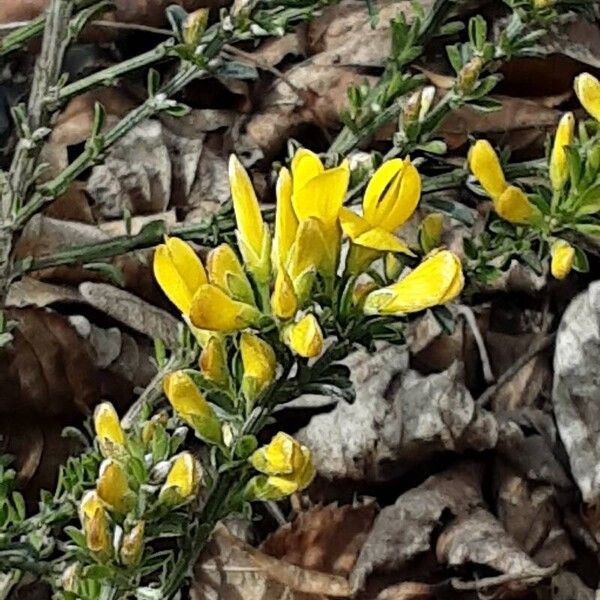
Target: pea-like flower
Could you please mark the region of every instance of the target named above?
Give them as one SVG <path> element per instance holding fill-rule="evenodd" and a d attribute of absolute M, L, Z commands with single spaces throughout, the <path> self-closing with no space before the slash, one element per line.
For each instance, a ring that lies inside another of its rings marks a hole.
<path fill-rule="evenodd" d="M 567 151 L 567 147 L 573 143 L 575 123 L 573 113 L 569 112 L 563 115 L 558 125 L 555 136 L 552 151 L 550 158 L 549 173 L 552 186 L 555 191 L 560 191 L 566 183 L 569 175 L 569 163 Z"/>
<path fill-rule="evenodd" d="M 227 244 L 222 244 L 208 253 L 207 261 L 207 272 L 210 283 L 217 286 L 233 299 L 245 303 L 254 305 L 254 296 L 252 288 L 244 270 L 233 249 Z"/>
<path fill-rule="evenodd" d="M 199 462 L 187 451 L 179 454 L 173 461 L 165 482 L 161 489 L 159 496 L 162 503 L 169 506 L 175 506 L 186 502 L 194 498 L 197 494 L 200 484 L 202 476 L 202 472 Z"/>
<path fill-rule="evenodd" d="M 119 554 L 122 564 L 126 566 L 136 566 L 140 561 L 144 547 L 144 541 L 145 525 L 144 521 L 138 521 L 129 532 L 124 535 Z"/>
<path fill-rule="evenodd" d="M 99 475 L 96 486 L 96 490 L 99 498 L 107 505 L 110 510 L 123 515 L 130 511 L 136 498 L 130 489 L 127 476 L 123 467 L 119 462 L 112 459 L 107 459 L 100 465 Z"/>
<path fill-rule="evenodd" d="M 276 358 L 273 349 L 268 343 L 257 336 L 247 332 L 241 334 L 240 347 L 243 368 L 242 385 L 242 389 L 248 403 L 250 408 L 256 400 L 274 380 L 276 372 Z"/>
<path fill-rule="evenodd" d="M 125 443 L 125 435 L 121 426 L 119 418 L 113 406 L 110 402 L 103 402 L 96 407 L 93 418 L 95 432 L 101 452 L 104 457 L 115 455 L 122 453 Z"/>
<path fill-rule="evenodd" d="M 552 244 L 551 249 L 551 272 L 554 278 L 560 280 L 565 279 L 572 269 L 575 256 L 575 250 L 569 243 L 564 240 L 559 239 Z"/>
<path fill-rule="evenodd" d="M 173 304 L 185 315 L 189 315 L 192 303 L 192 298 L 200 286 L 207 283 L 207 278 L 205 270 L 199 258 L 190 245 L 178 238 L 167 238 L 165 243 L 158 246 L 154 255 L 153 266 L 154 276 L 162 290 Z"/>
<path fill-rule="evenodd" d="M 210 381 L 223 388 L 228 388 L 230 383 L 230 372 L 227 363 L 226 351 L 223 340 L 220 336 L 215 335 L 210 338 L 200 354 L 200 368 L 203 375 Z"/>
<path fill-rule="evenodd" d="M 213 410 L 190 376 L 183 369 L 167 375 L 163 381 L 164 393 L 180 418 L 186 422 L 195 430 L 199 437 L 208 443 L 217 444 L 222 444 L 221 426 Z"/>
<path fill-rule="evenodd" d="M 351 273 L 357 274 L 365 270 L 383 252 L 392 252 L 414 255 L 405 242 L 392 233 L 411 217 L 419 202 L 421 191 L 421 179 L 417 170 L 408 158 L 404 160 L 396 159 L 388 161 L 379 167 L 369 182 L 363 198 L 363 212 L 361 216 L 346 208 L 340 210 L 340 220 L 343 231 L 353 241 L 347 263 L 347 270 Z"/>
<path fill-rule="evenodd" d="M 269 228 L 263 219 L 255 192 L 248 174 L 236 156 L 232 155 L 229 162 L 229 178 L 232 198 L 237 224 L 237 237 L 240 250 L 247 268 L 259 284 L 264 285 L 268 283 L 271 275 L 270 255 L 271 249 L 271 238 Z"/>
<path fill-rule="evenodd" d="M 582 73 L 574 79 L 574 89 L 579 100 L 587 112 L 596 120 L 600 121 L 600 81 L 595 77 L 589 73 Z"/>
<path fill-rule="evenodd" d="M 324 340 L 322 331 L 318 321 L 313 314 L 307 314 L 298 322 L 287 327 L 284 332 L 284 340 L 293 352 L 305 358 L 313 358 L 319 355 L 323 351 Z"/>
<path fill-rule="evenodd" d="M 463 288 L 464 280 L 461 263 L 458 257 L 448 250 L 442 250 L 431 255 L 410 273 L 396 283 L 372 292 L 367 296 L 364 306 L 364 313 L 371 315 L 395 315 L 399 316 L 421 311 L 434 306 L 444 304 L 456 298 Z"/>
<path fill-rule="evenodd" d="M 278 432 L 268 445 L 260 448 L 253 453 L 249 460 L 253 467 L 264 475 L 253 478 L 247 489 L 248 496 L 253 499 L 270 500 L 277 500 L 308 487 L 315 475 L 315 470 L 312 462 L 310 450 L 304 446 L 300 445 L 294 438 L 283 432 Z"/>
<path fill-rule="evenodd" d="M 87 546 L 92 553 L 105 557 L 111 553 L 112 548 L 109 521 L 105 510 L 105 506 L 103 502 L 96 491 L 92 490 L 85 493 L 81 501 L 79 511 Z"/>
<path fill-rule="evenodd" d="M 298 306 L 298 300 L 293 283 L 285 267 L 280 266 L 278 270 L 271 299 L 271 310 L 276 317 L 282 320 L 287 320 L 293 317 L 296 313 Z"/>
<path fill-rule="evenodd" d="M 507 184 L 497 155 L 487 140 L 478 140 L 470 150 L 468 157 L 469 166 L 474 176 L 492 199 L 496 213 L 505 220 L 517 224 L 527 224 L 539 218 L 539 211 L 528 199 L 526 194 L 519 188 Z"/>

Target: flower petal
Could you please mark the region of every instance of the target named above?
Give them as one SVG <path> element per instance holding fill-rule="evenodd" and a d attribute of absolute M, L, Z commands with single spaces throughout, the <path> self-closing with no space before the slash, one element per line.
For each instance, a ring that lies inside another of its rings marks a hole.
<path fill-rule="evenodd" d="M 300 148 L 296 152 L 292 160 L 291 167 L 292 172 L 293 190 L 294 194 L 305 185 L 313 178 L 326 171 L 318 155 L 308 149 Z"/>
<path fill-rule="evenodd" d="M 313 358 L 322 353 L 324 343 L 322 330 L 315 316 L 309 313 L 297 323 L 291 326 L 286 330 L 285 335 L 286 342 L 293 351 L 300 356 L 307 358 Z"/>
<path fill-rule="evenodd" d="M 381 227 L 374 227 L 357 237 L 353 242 L 357 245 L 375 250 L 388 252 L 401 253 L 413 256 L 415 255 L 405 242 Z"/>
<path fill-rule="evenodd" d="M 588 73 L 583 73 L 575 78 L 574 85 L 576 94 L 579 100 L 588 113 L 597 120 L 600 121 L 600 81 L 592 75 Z"/>
<path fill-rule="evenodd" d="M 512 185 L 507 187 L 503 193 L 494 201 L 494 208 L 498 215 L 509 222 L 517 224 L 525 224 L 530 223 L 532 219 L 538 212 L 535 206 L 530 203 L 525 193 L 520 189 Z"/>
<path fill-rule="evenodd" d="M 573 143 L 575 120 L 572 112 L 568 112 L 563 115 L 556 130 L 550 161 L 549 168 L 550 179 L 554 190 L 560 190 L 564 187 L 569 175 L 569 162 L 567 154 L 567 147 Z"/>
<path fill-rule="evenodd" d="M 292 180 L 289 172 L 284 166 L 280 171 L 276 189 L 277 203 L 275 219 L 275 227 L 274 242 L 272 251 L 273 255 L 272 261 L 275 268 L 282 264 L 287 264 L 289 256 L 296 234 L 298 227 L 298 222 L 292 204 Z"/>
<path fill-rule="evenodd" d="M 368 231 L 371 227 L 370 223 L 367 220 L 346 207 L 342 207 L 339 214 L 340 224 L 344 233 L 353 241 L 357 239 L 362 234 Z"/>
<path fill-rule="evenodd" d="M 488 141 L 484 140 L 478 140 L 472 147 L 469 152 L 468 157 L 469 166 L 474 176 L 492 199 L 498 198 L 506 189 L 507 185 L 498 157 L 496 153 Z"/>
<path fill-rule="evenodd" d="M 575 250 L 569 243 L 564 240 L 558 240 L 551 246 L 551 272 L 554 278 L 560 280 L 565 279 L 572 269 L 575 256 Z"/>

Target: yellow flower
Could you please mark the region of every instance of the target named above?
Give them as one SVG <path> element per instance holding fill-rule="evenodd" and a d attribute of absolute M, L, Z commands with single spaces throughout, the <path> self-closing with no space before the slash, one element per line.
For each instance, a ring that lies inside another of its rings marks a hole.
<path fill-rule="evenodd" d="M 420 311 L 438 305 L 444 304 L 455 298 L 463 288 L 464 282 L 461 263 L 457 256 L 446 250 L 442 250 L 427 258 L 409 274 L 393 285 L 371 292 L 365 301 L 364 310 L 365 314 L 402 315 Z"/>
<path fill-rule="evenodd" d="M 217 286 L 235 300 L 250 304 L 254 304 L 254 296 L 251 285 L 233 249 L 227 244 L 222 244 L 209 253 L 207 259 L 207 270 L 209 282 Z"/>
<path fill-rule="evenodd" d="M 103 402 L 96 407 L 93 418 L 95 431 L 102 454 L 106 457 L 118 453 L 123 450 L 125 443 L 125 436 L 118 416 L 113 406 L 110 402 Z"/>
<path fill-rule="evenodd" d="M 298 306 L 298 299 L 291 279 L 285 267 L 280 266 L 277 272 L 274 288 L 271 298 L 271 308 L 274 315 L 278 318 L 284 320 L 292 318 L 296 313 Z"/>
<path fill-rule="evenodd" d="M 575 122 L 573 113 L 569 112 L 563 115 L 558 125 L 556 132 L 550 160 L 549 169 L 550 179 L 554 190 L 558 191 L 563 188 L 568 178 L 569 172 L 569 163 L 566 148 L 573 143 Z"/>
<path fill-rule="evenodd" d="M 426 254 L 432 251 L 440 245 L 442 236 L 444 220 L 443 215 L 439 213 L 429 213 L 423 220 L 420 225 L 419 232 L 419 240 L 421 247 Z"/>
<path fill-rule="evenodd" d="M 177 238 L 168 238 L 165 243 L 158 246 L 155 251 L 153 263 L 154 275 L 160 287 L 172 303 L 185 315 L 189 314 L 193 297 L 199 286 L 206 283 L 207 279 L 205 271 L 200 260 L 192 248 L 185 242 Z"/>
<path fill-rule="evenodd" d="M 134 566 L 139 563 L 144 547 L 144 537 L 145 525 L 144 521 L 140 521 L 123 537 L 123 541 L 120 550 L 120 556 L 122 564 L 126 566 Z"/>
<path fill-rule="evenodd" d="M 468 159 L 470 170 L 483 188 L 491 198 L 495 200 L 503 193 L 507 186 L 500 162 L 496 153 L 489 142 L 486 140 L 478 140 L 472 147 L 468 154 Z"/>
<path fill-rule="evenodd" d="M 200 357 L 200 368 L 203 375 L 209 380 L 222 387 L 228 387 L 230 382 L 230 374 L 227 362 L 226 352 L 223 341 L 220 337 L 212 336 L 202 351 Z"/>
<path fill-rule="evenodd" d="M 579 100 L 585 109 L 591 116 L 600 121 L 600 81 L 595 77 L 588 73 L 582 73 L 574 79 L 574 89 Z"/>
<path fill-rule="evenodd" d="M 495 210 L 499 216 L 508 221 L 515 224 L 525 224 L 533 222 L 539 214 L 538 210 L 528 199 L 526 194 L 520 189 L 512 185 L 507 187 L 497 200 L 494 201 Z"/>
<path fill-rule="evenodd" d="M 229 162 L 229 176 L 232 198 L 237 224 L 237 235 L 240 250 L 247 268 L 255 278 L 258 283 L 264 284 L 270 280 L 270 262 L 271 240 L 268 226 L 264 223 L 256 195 L 248 174 L 236 156 L 232 155 Z"/>
<path fill-rule="evenodd" d="M 100 465 L 99 476 L 96 486 L 96 490 L 99 497 L 111 510 L 119 514 L 125 514 L 131 510 L 134 500 L 132 493 L 129 487 L 127 476 L 121 464 L 111 459 L 107 459 Z"/>
<path fill-rule="evenodd" d="M 294 212 L 292 201 L 292 182 L 290 174 L 287 168 L 283 167 L 279 173 L 276 189 L 277 202 L 275 218 L 275 227 L 274 240 L 272 252 L 272 262 L 275 269 L 278 269 L 280 265 L 287 265 L 298 227 L 298 220 Z"/>
<path fill-rule="evenodd" d="M 187 501 L 196 496 L 200 483 L 202 475 L 201 467 L 198 462 L 188 451 L 179 454 L 174 460 L 159 495 L 160 500 L 165 504 L 171 506 L 177 505 Z"/>
<path fill-rule="evenodd" d="M 322 351 L 324 342 L 322 331 L 316 317 L 312 314 L 307 314 L 297 323 L 289 326 L 285 331 L 284 337 L 287 344 L 296 354 L 306 358 L 312 358 L 318 356 Z"/>
<path fill-rule="evenodd" d="M 190 316 L 193 325 L 201 329 L 227 332 L 239 330 L 258 324 L 261 314 L 255 306 L 233 300 L 217 286 L 210 284 L 204 284 L 199 287 L 192 301 Z"/>
<path fill-rule="evenodd" d="M 340 240 L 340 235 L 338 223 L 338 215 L 343 203 L 348 188 L 350 173 L 348 162 L 344 160 L 340 166 L 329 169 L 325 169 L 319 157 L 307 149 L 301 148 L 295 154 L 292 161 L 292 202 L 295 213 L 300 222 L 310 218 L 318 219 L 321 225 L 325 242 L 325 252 L 318 267 L 326 277 L 333 277 L 336 271 L 339 256 Z"/>
<path fill-rule="evenodd" d="M 249 459 L 254 468 L 267 476 L 254 478 L 249 485 L 250 496 L 254 499 L 277 500 L 308 487 L 315 475 L 315 471 L 310 452 L 306 447 L 299 444 L 294 438 L 283 432 L 278 432 L 269 444 L 255 451 Z"/>
<path fill-rule="evenodd" d="M 570 272 L 572 268 L 575 256 L 575 250 L 569 243 L 564 240 L 558 240 L 551 246 L 551 272 L 554 278 L 560 280 L 565 279 Z"/>
<path fill-rule="evenodd" d="M 276 371 L 276 358 L 272 347 L 266 342 L 257 336 L 246 332 L 241 334 L 240 349 L 243 367 L 242 388 L 244 394 L 248 402 L 250 407 L 254 402 L 274 380 Z"/>
<path fill-rule="evenodd" d="M 220 424 L 213 410 L 195 384 L 191 377 L 184 371 L 180 370 L 169 374 L 165 378 L 163 384 L 165 394 L 179 417 L 194 428 L 198 435 L 208 443 L 220 444 L 222 440 Z"/>
<path fill-rule="evenodd" d="M 111 554 L 112 547 L 109 523 L 105 510 L 101 507 L 97 507 L 93 512 L 89 518 L 85 520 L 83 525 L 87 548 L 94 554 L 102 556 L 107 556 Z"/>
<path fill-rule="evenodd" d="M 86 520 L 91 519 L 97 508 L 103 508 L 106 506 L 95 490 L 89 490 L 83 496 L 79 508 L 79 516 L 82 524 L 85 524 Z"/>

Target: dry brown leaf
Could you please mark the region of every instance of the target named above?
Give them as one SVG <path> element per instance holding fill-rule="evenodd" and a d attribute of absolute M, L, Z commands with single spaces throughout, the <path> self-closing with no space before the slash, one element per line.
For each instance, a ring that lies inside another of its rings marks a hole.
<path fill-rule="evenodd" d="M 394 504 L 381 510 L 367 539 L 362 548 L 350 579 L 354 590 L 362 588 L 368 576 L 374 572 L 394 572 L 402 570 L 412 559 L 431 550 L 431 535 L 446 512 L 456 516 L 464 514 L 483 503 L 481 492 L 482 466 L 473 462 L 464 462 L 438 475 L 432 476 L 419 486 L 402 494 Z"/>
<path fill-rule="evenodd" d="M 424 583 L 404 582 L 385 589 L 377 595 L 377 600 L 425 600 L 432 597 L 433 589 L 430 585 Z"/>
<path fill-rule="evenodd" d="M 353 506 L 341 506 L 333 505 L 315 508 L 299 514 L 293 522 L 282 527 L 269 536 L 261 546 L 263 552 L 300 567 L 347 577 L 351 571 L 361 548 L 371 527 L 378 509 L 374 502 Z"/>

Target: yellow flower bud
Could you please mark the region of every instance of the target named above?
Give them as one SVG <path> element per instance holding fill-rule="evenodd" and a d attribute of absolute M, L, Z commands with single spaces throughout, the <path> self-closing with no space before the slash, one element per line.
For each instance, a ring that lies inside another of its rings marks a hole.
<path fill-rule="evenodd" d="M 441 242 L 444 220 L 443 215 L 439 213 L 431 213 L 425 217 L 421 223 L 419 231 L 419 241 L 422 249 L 427 254 L 439 246 Z"/>
<path fill-rule="evenodd" d="M 292 183 L 291 176 L 287 168 L 284 167 L 280 170 L 276 188 L 277 204 L 276 208 L 274 242 L 272 252 L 272 262 L 274 267 L 277 268 L 281 265 L 287 265 L 298 227 L 298 220 L 295 214 L 292 203 Z"/>
<path fill-rule="evenodd" d="M 497 199 L 505 191 L 507 184 L 497 155 L 487 140 L 478 140 L 469 151 L 468 158 L 469 167 L 474 176 L 487 193 L 493 199 Z"/>
<path fill-rule="evenodd" d="M 158 246 L 155 251 L 153 265 L 154 275 L 158 283 L 171 302 L 185 315 L 189 314 L 193 296 L 201 284 L 207 283 L 207 277 L 203 266 L 193 249 L 185 242 L 177 238 L 168 238 L 165 243 Z"/>
<path fill-rule="evenodd" d="M 271 308 L 274 315 L 278 318 L 283 320 L 287 320 L 293 317 L 296 313 L 298 306 L 298 300 L 294 288 L 293 283 L 285 267 L 281 266 L 277 272 L 274 288 L 271 298 Z"/>
<path fill-rule="evenodd" d="M 369 293 L 377 289 L 378 288 L 377 284 L 373 281 L 369 281 L 369 282 L 357 284 L 353 291 L 352 296 L 352 301 L 355 306 L 362 307 Z"/>
<path fill-rule="evenodd" d="M 264 223 L 256 195 L 248 174 L 238 159 L 232 154 L 229 163 L 229 177 L 233 204 L 237 225 L 237 235 L 240 250 L 247 268 L 259 284 L 267 284 L 270 278 L 270 265 L 271 240 L 268 226 Z"/>
<path fill-rule="evenodd" d="M 201 467 L 197 460 L 188 452 L 183 452 L 175 458 L 159 495 L 161 502 L 170 506 L 181 504 L 191 499 L 196 496 L 202 476 Z"/>
<path fill-rule="evenodd" d="M 316 318 L 313 314 L 307 314 L 297 323 L 289 326 L 285 331 L 285 341 L 294 353 L 306 358 L 312 358 L 317 356 L 322 352 L 324 343 L 323 334 L 319 324 Z"/>
<path fill-rule="evenodd" d="M 110 555 L 112 551 L 112 546 L 109 522 L 105 510 L 99 506 L 92 514 L 90 518 L 85 520 L 84 525 L 84 529 L 86 544 L 89 550 L 94 554 L 106 557 Z"/>
<path fill-rule="evenodd" d="M 507 187 L 500 197 L 494 200 L 494 207 L 497 214 L 504 219 L 515 224 L 526 224 L 534 222 L 540 215 L 539 211 L 528 199 L 526 194 L 520 189 L 512 185 Z"/>
<path fill-rule="evenodd" d="M 129 487 L 127 476 L 123 468 L 120 463 L 112 459 L 106 459 L 100 467 L 99 476 L 96 486 L 96 490 L 99 497 L 111 510 L 119 514 L 125 514 L 130 511 L 133 505 L 134 499 L 133 495 Z"/>
<path fill-rule="evenodd" d="M 200 368 L 203 375 L 209 380 L 221 387 L 228 388 L 230 381 L 230 374 L 227 362 L 226 352 L 223 341 L 220 337 L 212 336 L 200 355 Z"/>
<path fill-rule="evenodd" d="M 569 243 L 564 240 L 557 240 L 551 247 L 551 272 L 554 278 L 560 280 L 565 279 L 572 269 L 575 256 L 575 250 Z"/>
<path fill-rule="evenodd" d="M 398 282 L 370 293 L 365 301 L 364 312 L 370 315 L 380 314 L 385 315 L 403 315 L 421 311 L 434 306 L 444 304 L 455 298 L 463 288 L 464 282 L 461 263 L 457 256 L 446 250 L 442 250 L 425 259 L 421 264 Z"/>
<path fill-rule="evenodd" d="M 471 92 L 480 75 L 484 63 L 482 58 L 479 56 L 474 56 L 469 62 L 464 65 L 458 74 L 457 79 L 457 85 L 460 91 L 464 93 L 468 93 Z"/>
<path fill-rule="evenodd" d="M 134 566 L 139 563 L 144 547 L 144 537 L 145 525 L 144 521 L 140 521 L 124 536 L 120 551 L 120 556 L 122 564 L 126 566 Z"/>
<path fill-rule="evenodd" d="M 189 14 L 188 15 L 183 25 L 182 36 L 185 43 L 192 46 L 198 45 L 207 26 L 209 14 L 209 10 L 205 8 L 201 8 Z"/>
<path fill-rule="evenodd" d="M 103 456 L 107 457 L 122 452 L 125 444 L 125 436 L 118 416 L 113 406 L 110 402 L 103 402 L 95 408 L 93 419 L 96 436 Z"/>
<path fill-rule="evenodd" d="M 163 382 L 164 392 L 179 417 L 193 427 L 197 434 L 208 443 L 221 444 L 222 438 L 220 424 L 213 410 L 192 379 L 185 371 L 180 370 L 167 375 Z"/>
<path fill-rule="evenodd" d="M 266 342 L 257 336 L 246 332 L 241 334 L 240 349 L 243 367 L 242 389 L 250 407 L 254 402 L 274 380 L 276 372 L 276 360 L 274 352 L 271 346 Z"/>
<path fill-rule="evenodd" d="M 254 305 L 254 294 L 250 283 L 233 249 L 227 244 L 222 244 L 209 253 L 207 259 L 207 269 L 209 282 L 217 286 L 235 300 Z"/>
<path fill-rule="evenodd" d="M 600 121 L 600 81 L 595 77 L 588 73 L 582 73 L 574 79 L 574 89 L 579 100 L 585 109 L 591 116 Z"/>
<path fill-rule="evenodd" d="M 85 521 L 91 519 L 97 508 L 103 508 L 106 506 L 95 490 L 90 490 L 85 493 L 82 498 L 79 509 L 79 515 L 82 525 L 85 524 Z"/>
<path fill-rule="evenodd" d="M 233 300 L 217 286 L 210 284 L 205 284 L 200 286 L 192 301 L 190 316 L 193 325 L 201 329 L 228 332 L 244 329 L 258 324 L 261 317 L 260 311 L 254 306 Z"/>
<path fill-rule="evenodd" d="M 563 115 L 557 128 L 551 155 L 549 169 L 550 179 L 554 190 L 559 191 L 564 187 L 569 175 L 569 162 L 566 147 L 573 143 L 575 123 L 573 113 L 569 112 Z"/>

